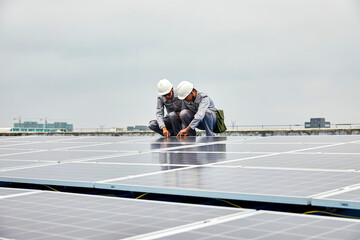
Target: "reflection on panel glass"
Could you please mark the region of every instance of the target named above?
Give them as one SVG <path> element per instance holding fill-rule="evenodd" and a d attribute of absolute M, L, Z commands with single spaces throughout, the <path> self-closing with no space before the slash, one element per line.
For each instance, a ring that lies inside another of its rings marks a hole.
<path fill-rule="evenodd" d="M 200 165 L 218 162 L 226 159 L 226 143 L 220 144 L 211 144 L 203 146 L 207 151 L 200 153 L 194 152 L 194 148 L 188 147 L 190 148 L 181 148 L 188 152 L 168 152 L 166 151 L 157 153 L 152 155 L 154 161 L 157 159 L 160 164 L 165 164 L 188 165 Z M 152 150 L 161 148 L 158 143 L 161 142 L 163 148 L 171 147 L 171 143 L 175 142 L 173 138 L 160 138 L 150 146 Z M 200 144 L 204 143 L 213 142 L 212 137 L 194 138 L 185 138 L 177 139 L 181 143 L 182 139 L 188 143 L 191 141 L 195 144 Z M 226 140 L 226 137 L 223 137 L 222 140 Z M 216 139 L 220 139 L 217 136 Z"/>
<path fill-rule="evenodd" d="M 205 143 L 210 143 L 214 142 L 225 141 L 228 139 L 225 135 L 225 137 L 213 136 L 215 137 L 208 136 L 210 137 L 199 137 L 187 136 L 185 137 L 173 137 L 163 138 L 165 137 L 158 138 L 153 140 L 152 143 L 175 143 L 188 144 Z"/>

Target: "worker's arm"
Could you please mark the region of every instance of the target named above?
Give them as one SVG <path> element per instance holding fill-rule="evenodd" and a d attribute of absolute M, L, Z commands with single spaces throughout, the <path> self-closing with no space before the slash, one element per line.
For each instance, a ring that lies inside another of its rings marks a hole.
<path fill-rule="evenodd" d="M 164 119 L 163 121 L 164 117 L 164 103 L 161 97 L 159 96 L 157 99 L 156 116 L 157 121 L 160 129 L 163 129 L 165 126 Z"/>

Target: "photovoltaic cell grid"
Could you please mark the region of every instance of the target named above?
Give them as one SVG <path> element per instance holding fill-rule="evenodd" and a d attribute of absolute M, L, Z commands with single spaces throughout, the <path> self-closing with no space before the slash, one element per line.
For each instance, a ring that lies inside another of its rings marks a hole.
<path fill-rule="evenodd" d="M 323 192 L 355 184 L 360 182 L 360 177 L 358 173 L 350 172 L 303 171 L 291 170 L 231 168 L 209 167 L 198 167 L 194 168 L 189 168 L 177 171 L 172 171 L 135 178 L 115 180 L 107 183 L 96 183 L 97 188 L 135 190 L 143 192 L 153 192 L 168 193 L 174 189 L 183 195 L 209 197 L 272 202 L 283 203 L 300 204 L 304 205 L 308 204 L 308 197 Z"/>
<path fill-rule="evenodd" d="M 250 239 L 263 240 L 297 240 L 312 239 L 327 240 L 350 239 L 354 240 L 360 238 L 360 225 L 359 221 L 350 221 L 338 222 L 338 219 L 319 217 L 304 217 L 300 215 L 260 211 L 255 214 L 235 220 L 222 223 L 215 225 L 173 235 L 169 237 L 157 238 L 160 239 L 167 239 L 180 240 L 184 239 L 213 240 L 221 239 L 228 240 Z"/>
<path fill-rule="evenodd" d="M 81 195 L 63 193 L 34 191 L 30 192 L 25 192 L 18 189 L 18 195 L 13 194 L 9 196 L 3 194 L 9 194 L 9 190 L 5 188 L 0 188 L 0 237 L 8 239 L 109 239 L 121 239 L 187 225 L 199 222 L 208 221 L 212 219 L 240 214 L 251 211 L 250 210 L 183 204 L 169 203 L 139 200 Z"/>
<path fill-rule="evenodd" d="M 326 240 L 343 239 L 347 240 L 360 239 L 360 221 L 353 220 L 284 213 L 275 213 L 264 211 L 246 210 L 242 209 L 151 201 L 147 200 L 130 199 L 40 191 L 29 191 L 17 189 L 0 188 L 0 239 L 37 239 L 126 239 L 130 240 L 139 239 L 274 239 L 315 239 Z"/>
<path fill-rule="evenodd" d="M 21 194 L 31 192 L 33 191 L 23 189 L 21 190 L 9 188 L 5 188 L 1 187 L 0 190 L 0 199 L 3 198 L 4 198 L 8 196 L 13 196 L 14 194 L 16 195 L 20 193 Z"/>
<path fill-rule="evenodd" d="M 253 159 L 246 159 L 234 161 L 229 162 L 219 163 L 219 165 L 230 166 L 246 166 L 251 167 L 274 168 L 279 167 L 291 169 L 318 169 L 341 170 L 356 170 L 360 169 L 360 160 L 359 162 L 360 155 L 348 154 L 323 154 L 325 153 L 317 154 L 311 154 L 305 153 L 299 152 L 301 153 L 283 154 L 279 155 L 275 155 Z"/>
<path fill-rule="evenodd" d="M 345 208 L 359 209 L 359 201 L 351 191 L 355 191 L 360 184 L 360 176 L 358 171 L 360 167 L 360 135 L 324 136 L 245 137 L 189 137 L 180 139 L 174 138 L 143 137 L 69 136 L 51 136 L 9 137 L 0 139 L 0 180 L 6 182 L 18 182 L 113 189 L 183 195 L 284 203 L 307 204 L 326 198 L 326 201 L 319 201 L 322 206 L 331 206 L 330 202 Z M 335 196 L 343 193 L 345 188 L 350 199 L 342 199 L 340 203 Z M 330 193 L 333 198 L 328 198 Z"/>

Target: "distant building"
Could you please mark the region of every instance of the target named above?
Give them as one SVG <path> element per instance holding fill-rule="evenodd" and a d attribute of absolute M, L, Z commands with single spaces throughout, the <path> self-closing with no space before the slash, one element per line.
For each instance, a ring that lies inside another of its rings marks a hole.
<path fill-rule="evenodd" d="M 67 122 L 63 122 L 45 123 L 46 124 L 36 122 L 34 121 L 26 121 L 22 123 L 14 123 L 14 126 L 11 131 L 16 132 L 72 132 L 73 130 L 73 124 L 68 124 Z"/>
<path fill-rule="evenodd" d="M 14 123 L 14 128 L 44 128 L 44 124 L 33 121 L 26 121 L 22 123 Z"/>
<path fill-rule="evenodd" d="M 69 124 L 66 122 L 56 122 L 52 123 L 47 123 L 45 124 L 45 128 L 60 129 L 65 129 L 67 131 L 72 132 L 73 130 L 73 124 Z"/>
<path fill-rule="evenodd" d="M 305 128 L 330 128 L 330 122 L 327 122 L 326 123 L 325 118 L 312 118 L 311 117 L 310 122 L 305 122 Z"/>
<path fill-rule="evenodd" d="M 149 126 L 139 125 L 135 125 L 135 130 L 141 130 L 139 131 L 144 130 L 142 131 L 151 130 L 147 127 Z"/>
<path fill-rule="evenodd" d="M 149 126 L 141 125 L 135 125 L 135 127 L 131 126 L 128 126 L 127 129 L 129 131 L 144 131 L 151 130 L 147 127 Z"/>
<path fill-rule="evenodd" d="M 110 129 L 111 132 L 122 131 L 123 131 L 123 128 L 114 127 Z"/>

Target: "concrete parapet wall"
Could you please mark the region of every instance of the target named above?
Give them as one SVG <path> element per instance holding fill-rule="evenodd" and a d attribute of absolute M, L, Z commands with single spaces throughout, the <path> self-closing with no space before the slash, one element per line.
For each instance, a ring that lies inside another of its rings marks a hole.
<path fill-rule="evenodd" d="M 226 131 L 226 136 L 288 136 L 313 135 L 360 135 L 360 128 L 351 128 L 353 129 L 347 128 L 342 129 L 336 128 L 322 128 L 320 129 L 257 129 L 235 130 L 230 130 Z"/>
<path fill-rule="evenodd" d="M 253 129 L 233 130 L 229 130 L 223 133 L 217 135 L 224 136 L 288 136 L 295 135 L 293 136 L 306 135 L 360 135 L 360 128 L 323 128 L 319 129 Z M 47 133 L 25 132 L 0 132 L 0 136 L 22 136 L 39 135 L 43 135 L 70 136 L 68 135 L 77 136 L 81 136 L 85 135 L 92 136 L 153 136 L 158 135 L 151 131 L 118 131 L 114 132 L 98 131 L 90 131 L 86 132 L 80 131 L 82 132 L 65 132 Z M 205 131 L 197 131 L 200 136 L 205 136 Z"/>

